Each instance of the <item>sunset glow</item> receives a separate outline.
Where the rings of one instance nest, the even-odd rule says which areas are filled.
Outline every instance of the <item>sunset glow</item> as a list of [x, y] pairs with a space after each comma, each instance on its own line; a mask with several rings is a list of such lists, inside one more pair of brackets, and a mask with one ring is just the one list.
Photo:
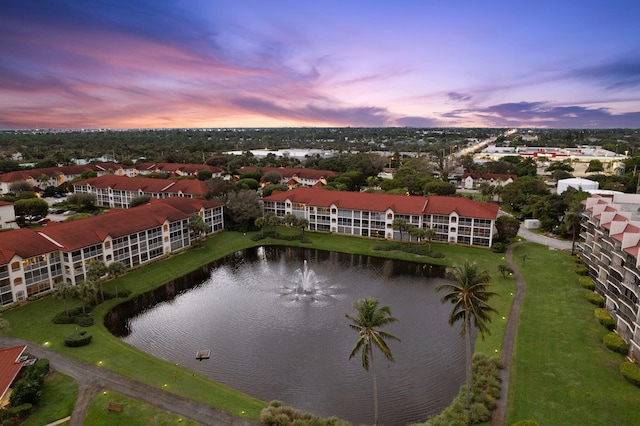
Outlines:
[[278, 1], [175, 1], [171, 0], [83, 2], [68, 0], [5, 0], [0, 9], [0, 129], [37, 128], [262, 127], [307, 126], [395, 126], [570, 127], [577, 128], [640, 127], [640, 1], [618, 0], [512, 2], [507, 0], [469, 1], [334, 1], [310, 2]]

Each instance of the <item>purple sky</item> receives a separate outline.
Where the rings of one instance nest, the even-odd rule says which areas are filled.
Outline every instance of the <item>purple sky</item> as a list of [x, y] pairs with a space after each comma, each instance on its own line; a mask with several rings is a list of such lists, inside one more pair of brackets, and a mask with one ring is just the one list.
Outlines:
[[524, 1], [504, 0], [398, 1], [324, 0], [315, 2], [280, 0], [129, 0], [125, 1], [3, 0], [0, 4], [0, 129], [31, 128], [248, 127], [319, 126], [447, 126], [592, 128], [625, 127], [640, 128], [640, 0], [548, 0]]

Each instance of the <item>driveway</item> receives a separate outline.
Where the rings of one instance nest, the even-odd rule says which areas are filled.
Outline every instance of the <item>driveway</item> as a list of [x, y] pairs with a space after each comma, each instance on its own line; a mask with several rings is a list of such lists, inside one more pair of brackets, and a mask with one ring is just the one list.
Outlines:
[[110, 371], [63, 355], [41, 346], [21, 339], [5, 337], [0, 337], [0, 347], [9, 347], [21, 345], [28, 345], [27, 352], [41, 358], [49, 359], [51, 368], [75, 379], [79, 388], [78, 398], [68, 426], [79, 426], [83, 425], [89, 403], [93, 397], [100, 392], [108, 390], [116, 392], [194, 421], [204, 425], [239, 426], [253, 426], [255, 423], [208, 406], [148, 385]]
[[549, 248], [557, 250], [570, 251], [573, 242], [569, 241], [560, 240], [533, 232], [525, 228], [524, 225], [521, 225], [518, 232], [518, 236], [522, 237], [528, 241], [548, 246]]

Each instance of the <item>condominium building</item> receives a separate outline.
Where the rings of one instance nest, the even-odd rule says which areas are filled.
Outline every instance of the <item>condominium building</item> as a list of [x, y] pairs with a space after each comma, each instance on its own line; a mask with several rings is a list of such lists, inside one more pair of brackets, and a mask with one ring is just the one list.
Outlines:
[[64, 223], [52, 223], [38, 230], [20, 229], [3, 232], [0, 241], [0, 305], [8, 305], [34, 295], [53, 290], [56, 284], [63, 282], [75, 285], [85, 280], [88, 263], [94, 259], [103, 260], [107, 265], [118, 260], [130, 269], [184, 249], [190, 245], [193, 237], [188, 226], [192, 214], [199, 214], [208, 226], [206, 235], [223, 230], [223, 207], [221, 203], [189, 198], [174, 197], [160, 200], [152, 200], [147, 204], [127, 210], [115, 210], [106, 214]]
[[[277, 191], [262, 199], [265, 212], [272, 211], [279, 217], [284, 217], [287, 213], [309, 220], [309, 230], [387, 239], [400, 239], [401, 231], [392, 229], [394, 218], [403, 219], [409, 224], [417, 227], [434, 229], [436, 236], [435, 241], [490, 247], [494, 236], [494, 227], [498, 211], [498, 205], [475, 201], [460, 197], [431, 196], [427, 197], [336, 191], [332, 191], [319, 188], [297, 188], [289, 191]], [[405, 231], [402, 236], [406, 240], [409, 237]]]
[[130, 178], [125, 176], [106, 175], [83, 180], [73, 184], [74, 193], [86, 193], [96, 195], [96, 205], [111, 208], [128, 208], [134, 198], [141, 196], [148, 196], [159, 199], [173, 197], [203, 198], [209, 189], [203, 181], [191, 179], [179, 180], [147, 178]]
[[630, 344], [630, 356], [636, 361], [640, 361], [640, 307], [638, 302], [640, 294], [640, 195], [618, 193], [607, 197], [596, 195], [586, 199], [582, 225], [582, 236], [584, 240], [580, 245], [584, 262], [588, 269], [589, 275], [595, 282], [597, 291], [605, 300], [605, 307], [617, 322], [616, 330], [625, 341]]

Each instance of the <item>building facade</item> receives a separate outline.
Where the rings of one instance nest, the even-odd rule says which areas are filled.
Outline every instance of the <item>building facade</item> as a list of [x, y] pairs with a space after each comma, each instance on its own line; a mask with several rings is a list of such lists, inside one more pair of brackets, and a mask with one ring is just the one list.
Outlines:
[[596, 286], [596, 292], [605, 299], [605, 308], [617, 322], [616, 331], [631, 346], [630, 355], [636, 362], [640, 361], [640, 307], [639, 302], [640, 293], [640, 195], [632, 194], [614, 194], [610, 197], [594, 195], [586, 200], [582, 224], [582, 236], [584, 241], [580, 243], [582, 258]]
[[202, 198], [207, 193], [208, 188], [204, 182], [192, 179], [184, 180], [145, 178], [131, 178], [123, 176], [108, 175], [83, 180], [73, 184], [74, 193], [86, 193], [96, 195], [96, 205], [111, 208], [129, 208], [132, 201], [135, 197], [146, 196], [159, 199], [173, 197]]
[[223, 230], [223, 205], [219, 203], [194, 199], [175, 197], [153, 201], [148, 204], [127, 210], [118, 210], [90, 218], [64, 223], [52, 223], [39, 230], [21, 229], [4, 232], [0, 241], [0, 305], [8, 305], [34, 295], [53, 290], [58, 283], [65, 282], [75, 286], [85, 280], [89, 262], [94, 259], [101, 260], [107, 264], [120, 260], [129, 269], [187, 248], [191, 243], [193, 237], [188, 226], [192, 214], [199, 214], [208, 226], [207, 235]]
[[[277, 191], [262, 199], [264, 212], [273, 212], [280, 218], [289, 213], [309, 221], [308, 230], [386, 239], [401, 239], [401, 231], [393, 229], [393, 219], [403, 219], [409, 224], [417, 227], [434, 229], [436, 236], [435, 241], [490, 247], [494, 236], [494, 227], [498, 211], [497, 205], [475, 201], [460, 197], [448, 197], [440, 196], [424, 197], [324, 190], [319, 188], [298, 188], [288, 191]], [[405, 231], [402, 236], [405, 239], [410, 238]]]

